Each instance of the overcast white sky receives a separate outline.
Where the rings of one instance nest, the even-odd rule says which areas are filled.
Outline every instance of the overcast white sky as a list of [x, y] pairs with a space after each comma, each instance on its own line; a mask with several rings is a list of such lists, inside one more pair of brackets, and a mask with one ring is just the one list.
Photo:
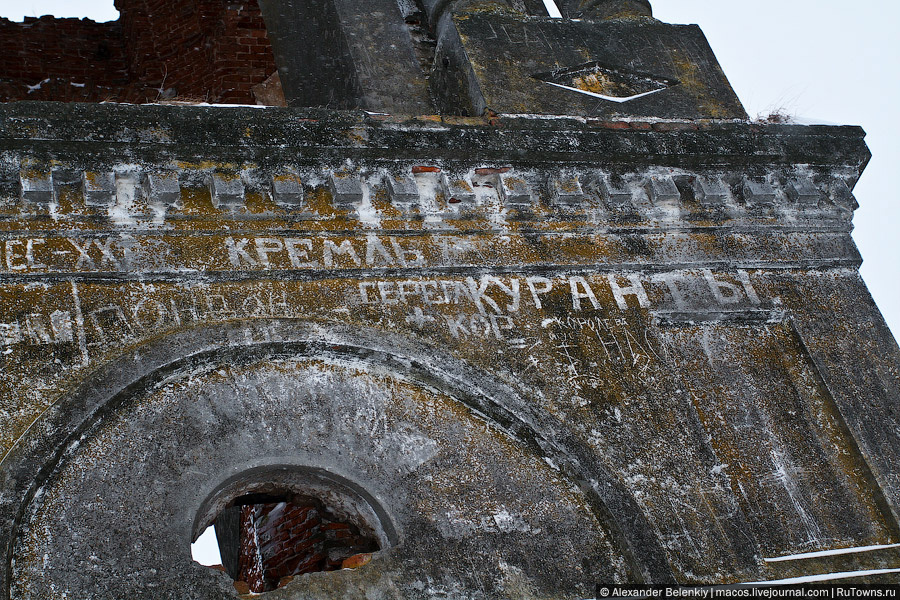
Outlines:
[[900, 1], [866, 0], [850, 3], [840, 0], [651, 0], [656, 18], [672, 23], [698, 23], [706, 34], [729, 79], [751, 117], [781, 109], [798, 116], [823, 120], [832, 123], [862, 125], [873, 157], [855, 190], [860, 207], [854, 218], [854, 237], [864, 259], [862, 274], [896, 337], [900, 335], [900, 179], [896, 173], [900, 162], [900, 120], [897, 116], [900, 93], [900, 42], [896, 31], [900, 18]]
[[[895, 28], [900, 21], [900, 1], [864, 0], [850, 4], [841, 0], [651, 0], [656, 18], [673, 23], [698, 23], [703, 28], [725, 71], [751, 117], [777, 110], [834, 123], [862, 125], [868, 133], [867, 141], [874, 156], [855, 191], [861, 207], [856, 215], [854, 236], [865, 260], [861, 273], [895, 334], [900, 334], [900, 178], [896, 173], [900, 158], [900, 119], [896, 116], [900, 87], [900, 44]], [[99, 22], [119, 18], [111, 0], [0, 0], [0, 15], [19, 21], [26, 15], [87, 16]]]

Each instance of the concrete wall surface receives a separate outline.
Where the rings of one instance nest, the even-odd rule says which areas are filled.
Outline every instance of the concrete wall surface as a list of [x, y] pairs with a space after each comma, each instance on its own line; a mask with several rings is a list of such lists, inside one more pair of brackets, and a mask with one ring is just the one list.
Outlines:
[[815, 560], [770, 560], [809, 552], [900, 543], [900, 352], [859, 276], [860, 257], [852, 241], [853, 187], [869, 157], [860, 128], [687, 121], [517, 117], [415, 118], [320, 110], [19, 103], [0, 106], [0, 536], [0, 598], [222, 598], [237, 594], [230, 576], [191, 561], [190, 544], [237, 496], [275, 487], [312, 496], [377, 538], [381, 549], [359, 568], [299, 576], [269, 595], [273, 598], [589, 598], [601, 582], [735, 583], [850, 570], [900, 567], [896, 550]]

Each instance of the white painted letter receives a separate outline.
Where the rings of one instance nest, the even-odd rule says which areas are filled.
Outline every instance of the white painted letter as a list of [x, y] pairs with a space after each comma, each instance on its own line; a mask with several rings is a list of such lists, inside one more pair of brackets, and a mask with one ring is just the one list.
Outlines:
[[712, 271], [707, 269], [703, 271], [705, 278], [716, 301], [721, 305], [736, 304], [742, 297], [741, 291], [736, 285], [729, 283], [716, 280]]
[[[315, 268], [317, 265], [315, 261], [303, 262], [301, 261], [310, 259], [308, 253], [312, 251], [313, 244], [311, 239], [286, 238], [284, 243], [292, 268]], [[301, 246], [306, 248], [306, 250], [300, 249]]]
[[394, 305], [399, 303], [399, 300], [395, 297], [391, 297], [391, 293], [396, 291], [396, 283], [388, 281], [386, 282], [382, 281], [377, 283], [381, 298], [383, 304], [390, 305]]
[[491, 277], [492, 281], [507, 295], [513, 300], [506, 306], [507, 311], [514, 312], [518, 311], [520, 306], [521, 293], [520, 292], [520, 283], [518, 279], [514, 278], [510, 279], [510, 286], [506, 286], [499, 278]]
[[448, 326], [454, 338], [459, 339], [461, 333], [464, 337], [470, 333], [466, 328], [463, 323], [466, 315], [459, 315], [455, 317], [445, 316]]
[[25, 254], [17, 255], [15, 249], [16, 246], [25, 246], [24, 242], [20, 240], [7, 240], [5, 243], [6, 265], [9, 270], [17, 271], [18, 270], [23, 270], [27, 268], [27, 264], [25, 263], [15, 264], [15, 259], [20, 258], [25, 259]]
[[390, 241], [394, 251], [401, 266], [406, 267], [411, 267], [422, 266], [426, 263], [424, 257], [421, 251], [416, 249], [407, 250], [402, 248], [396, 238], [392, 237], [391, 236]]
[[263, 238], [255, 238], [255, 244], [260, 263], [264, 266], [269, 266], [269, 254], [272, 253], [281, 251], [285, 248], [283, 243], [280, 239], [263, 237]]
[[628, 307], [625, 295], [633, 295], [637, 297], [641, 308], [646, 308], [650, 305], [648, 297], [638, 274], [634, 274], [628, 275], [631, 285], [627, 287], [620, 287], [617, 282], [615, 274], [608, 274], [607, 278], [617, 304], [620, 310], [626, 310]]
[[[242, 260], [251, 266], [257, 266], [257, 261], [250, 256], [246, 249], [249, 240], [243, 239], [237, 242], [230, 237], [225, 240], [230, 262], [234, 267], [238, 268], [242, 266]], [[81, 259], [78, 260], [80, 266]]]
[[114, 269], [120, 269], [120, 264], [114, 253], [113, 248], [114, 239], [108, 238], [102, 242], [98, 239], [94, 240], [94, 245], [101, 251], [101, 260], [100, 265], [101, 267], [108, 263]]
[[350, 240], [344, 240], [339, 246], [330, 240], [324, 240], [324, 254], [323, 258], [325, 267], [331, 269], [334, 265], [334, 255], [341, 255], [349, 256], [357, 267], [361, 266], [361, 262], [357, 254], [354, 249]]
[[501, 341], [505, 339], [502, 333], [502, 330], [512, 330], [514, 326], [511, 317], [504, 315], [494, 315], [490, 315], [490, 320], [493, 332], [496, 338]]
[[[594, 293], [585, 279], [579, 276], [569, 277], [572, 298], [573, 310], [581, 310], [581, 299], [589, 299], [594, 309], [598, 308], [599, 304]], [[580, 292], [579, 286], [584, 290]]]
[[90, 247], [90, 241], [83, 247], [78, 243], [71, 239], [67, 241], [79, 252], [79, 256], [75, 266], [76, 269], [80, 269], [85, 262], [89, 264], [88, 268], [93, 269], [95, 265], [94, 262], [89, 255], [87, 251]]
[[35, 261], [34, 256], [34, 247], [40, 245], [45, 245], [45, 239], [28, 239], [26, 245], [26, 262], [30, 270], [31, 269], [42, 269], [47, 268], [47, 265]]
[[667, 286], [669, 291], [673, 298], [677, 308], [682, 309], [686, 306], [683, 295], [677, 286], [676, 276], [675, 273], [661, 273], [653, 276], [652, 281], [663, 281]]
[[480, 284], [476, 283], [473, 277], [467, 277], [466, 280], [472, 299], [476, 304], [480, 313], [484, 314], [485, 310], [482, 302], [489, 304], [497, 314], [502, 312], [497, 304], [491, 298], [486, 295], [486, 289], [492, 282], [493, 278], [489, 276], [483, 276], [480, 281]]
[[365, 262], [367, 267], [379, 266], [376, 261], [380, 258], [384, 266], [391, 266], [394, 262], [394, 257], [388, 251], [377, 236], [373, 235], [368, 235], [367, 240]]
[[367, 290], [370, 288], [375, 287], [375, 283], [371, 282], [359, 282], [359, 288], [361, 297], [364, 304], [370, 303]]
[[[526, 278], [526, 282], [531, 292], [535, 305], [537, 309], [542, 309], [542, 303], [540, 299], [540, 294], [545, 294], [550, 292], [553, 287], [553, 281], [544, 277], [534, 276]], [[540, 284], [540, 288], [536, 285]]]
[[745, 292], [750, 300], [755, 305], [760, 305], [761, 303], [760, 298], [753, 287], [747, 272], [743, 270], [738, 270], [738, 275]]

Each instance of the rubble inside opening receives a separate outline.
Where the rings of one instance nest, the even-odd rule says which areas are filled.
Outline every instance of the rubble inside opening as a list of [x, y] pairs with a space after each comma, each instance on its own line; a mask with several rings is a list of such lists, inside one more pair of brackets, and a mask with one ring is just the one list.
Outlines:
[[380, 549], [378, 540], [344, 518], [333, 514], [316, 498], [299, 496], [292, 493], [258, 493], [241, 496], [229, 503], [203, 535], [213, 530], [218, 548], [220, 564], [212, 564], [213, 552], [200, 553], [199, 538], [192, 546], [192, 553], [197, 562], [226, 572], [235, 582], [235, 588], [242, 593], [261, 593], [275, 590], [290, 582], [296, 576], [314, 572], [331, 571], [362, 566], [370, 562], [372, 554]]

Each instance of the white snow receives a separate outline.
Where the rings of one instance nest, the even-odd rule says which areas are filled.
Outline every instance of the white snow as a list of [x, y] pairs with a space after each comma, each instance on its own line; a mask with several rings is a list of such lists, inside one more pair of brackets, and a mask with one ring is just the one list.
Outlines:
[[253, 108], [257, 109], [276, 108], [271, 106], [264, 105], [242, 104], [215, 104], [203, 102], [190, 102], [174, 100], [169, 100], [158, 103], [165, 105], [200, 107], [227, 108]]
[[363, 199], [361, 203], [356, 209], [357, 214], [361, 223], [365, 226], [371, 229], [376, 230], [381, 227], [381, 222], [379, 213], [372, 204], [371, 191], [372, 186], [376, 181], [363, 181]]
[[552, 82], [546, 81], [545, 83], [564, 89], [584, 94], [593, 97], [618, 103], [622, 103], [646, 96], [662, 91], [667, 88], [661, 88], [642, 93], [627, 97], [613, 97], [581, 89]]
[[239, 104], [220, 104], [200, 103], [190, 105], [194, 106], [215, 107], [218, 108], [250, 108], [261, 109], [272, 108], [274, 107], [263, 105]]
[[119, 12], [115, 9], [113, 0], [31, 0], [27, 2], [0, 2], [0, 17], [4, 17], [16, 22], [23, 22], [26, 17], [39, 17], [43, 15], [52, 15], [58, 18], [87, 18], [98, 23], [102, 22], [113, 21], [119, 18]]
[[139, 182], [136, 176], [123, 173], [122, 176], [116, 178], [116, 203], [109, 208], [109, 215], [111, 220], [117, 225], [132, 225], [136, 222], [134, 218], [133, 213]]
[[41, 89], [42, 85], [49, 82], [51, 78], [48, 78], [43, 80], [37, 84], [33, 86], [26, 86], [28, 90], [28, 93], [31, 93]]
[[559, 9], [554, 0], [542, 0], [547, 10], [548, 14], [551, 18], [560, 19], [563, 17]]
[[824, 119], [813, 117], [804, 117], [791, 115], [789, 118], [789, 123], [801, 125], [819, 125], [838, 126], [842, 124]]
[[762, 559], [766, 562], [781, 562], [785, 561], [798, 560], [828, 556], [865, 552], [884, 549], [896, 548], [900, 547], [900, 544], [890, 544], [886, 545], [874, 545], [858, 547], [837, 549], [777, 557]]
[[828, 581], [840, 579], [845, 579], [885, 574], [900, 573], [900, 569], [880, 569], [876, 570], [850, 571], [798, 577], [776, 580], [767, 581], [749, 582], [740, 585], [783, 585], [809, 583]]

